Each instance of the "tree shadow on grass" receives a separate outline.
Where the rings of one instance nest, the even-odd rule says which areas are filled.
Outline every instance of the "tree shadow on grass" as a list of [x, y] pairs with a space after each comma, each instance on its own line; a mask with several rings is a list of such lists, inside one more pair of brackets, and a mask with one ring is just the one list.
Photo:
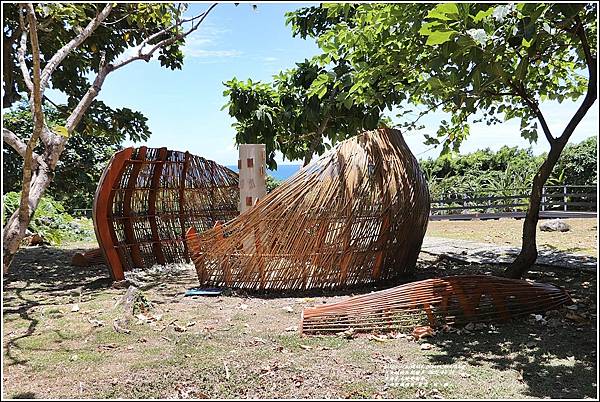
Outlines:
[[515, 320], [514, 322], [498, 325], [494, 331], [484, 330], [466, 334], [449, 333], [440, 336], [435, 342], [442, 353], [427, 356], [432, 364], [466, 363], [471, 366], [489, 365], [496, 370], [515, 370], [522, 373], [522, 381], [527, 387], [525, 393], [534, 397], [569, 398], [595, 397], [596, 393], [596, 329], [590, 324], [578, 328], [573, 324], [568, 322], [563, 326], [552, 328], [541, 324], [523, 320]]
[[[585, 314], [590, 320], [579, 324], [565, 318], [565, 310], [553, 318], [546, 317], [549, 324], [543, 324], [532, 318], [519, 318], [503, 324], [494, 324], [495, 330], [489, 328], [469, 333], [440, 333], [433, 341], [442, 353], [427, 355], [432, 364], [466, 363], [471, 366], [488, 365], [497, 370], [515, 370], [522, 373], [522, 382], [528, 387], [524, 392], [532, 397], [571, 398], [595, 397], [597, 388], [596, 377], [597, 370], [596, 363], [596, 274], [591, 272], [568, 269], [554, 269], [550, 267], [536, 265], [531, 268], [527, 275], [528, 279], [540, 282], [553, 283], [566, 289], [578, 306], [577, 314]], [[502, 265], [459, 264], [443, 259], [432, 266], [433, 270], [432, 274], [436, 276], [471, 274], [501, 275], [504, 269]]]
[[88, 296], [94, 296], [111, 285], [111, 281], [106, 266], [100, 265], [89, 267], [77, 267], [70, 265], [71, 256], [80, 249], [63, 249], [42, 246], [23, 248], [18, 252], [11, 265], [10, 272], [4, 275], [3, 290], [3, 300], [4, 306], [3, 315], [4, 323], [18, 317], [28, 323], [27, 329], [23, 333], [13, 334], [5, 334], [5, 355], [10, 365], [23, 364], [28, 362], [14, 355], [14, 349], [19, 349], [18, 340], [35, 335], [39, 322], [34, 313], [37, 309], [63, 303], [64, 298], [73, 295], [74, 299], [80, 294]]

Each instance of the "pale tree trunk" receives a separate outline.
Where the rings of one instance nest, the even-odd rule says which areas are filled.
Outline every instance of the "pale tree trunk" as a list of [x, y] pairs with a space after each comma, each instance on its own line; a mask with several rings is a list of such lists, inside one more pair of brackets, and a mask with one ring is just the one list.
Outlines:
[[[81, 30], [77, 36], [67, 43], [52, 57], [41, 72], [40, 65], [40, 54], [37, 33], [37, 24], [33, 3], [27, 3], [24, 7], [27, 14], [28, 28], [21, 12], [20, 16], [21, 28], [21, 41], [17, 55], [24, 81], [30, 93], [30, 99], [34, 122], [34, 130], [30, 139], [26, 144], [13, 133], [3, 127], [3, 141], [12, 147], [23, 159], [23, 179], [20, 206], [8, 220], [3, 229], [3, 272], [7, 273], [11, 262], [18, 249], [41, 198], [53, 179], [54, 171], [67, 142], [67, 137], [52, 133], [45, 125], [42, 107], [43, 94], [54, 71], [71, 52], [85, 41], [109, 15], [114, 5], [108, 4]], [[66, 130], [69, 135], [73, 132], [90, 106], [98, 95], [108, 74], [136, 60], [150, 61], [156, 51], [186, 37], [197, 29], [217, 3], [213, 3], [205, 12], [184, 20], [178, 19], [174, 24], [147, 37], [141, 44], [147, 44], [164, 35], [169, 36], [155, 44], [147, 52], [142, 45], [137, 53], [114, 65], [105, 63], [105, 56], [101, 58], [99, 70], [93, 83], [66, 120]], [[27, 47], [27, 32], [30, 38], [33, 64], [33, 80], [30, 75], [25, 60], [25, 54]], [[46, 148], [41, 156], [33, 152], [40, 137]], [[184, 23], [191, 23], [189, 29], [176, 35], [168, 34], [182, 27]]]
[[527, 213], [524, 221], [521, 252], [512, 264], [505, 270], [505, 275], [512, 278], [521, 278], [535, 262], [537, 258], [536, 232], [542, 196], [542, 189], [574, 131], [577, 126], [597, 99], [597, 58], [592, 55], [581, 21], [577, 18], [576, 34], [580, 39], [587, 63], [589, 77], [586, 95], [582, 103], [562, 133], [560, 137], [553, 138], [544, 118], [536, 104], [531, 105], [540, 122], [551, 147], [547, 157], [534, 177]]

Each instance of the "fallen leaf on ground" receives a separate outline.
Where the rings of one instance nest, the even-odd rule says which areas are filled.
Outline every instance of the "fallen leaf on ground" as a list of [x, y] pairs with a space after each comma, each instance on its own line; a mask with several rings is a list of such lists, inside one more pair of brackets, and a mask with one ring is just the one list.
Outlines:
[[414, 328], [411, 334], [413, 336], [415, 340], [418, 340], [426, 337], [430, 337], [434, 335], [435, 333], [432, 327], [428, 326], [419, 326]]

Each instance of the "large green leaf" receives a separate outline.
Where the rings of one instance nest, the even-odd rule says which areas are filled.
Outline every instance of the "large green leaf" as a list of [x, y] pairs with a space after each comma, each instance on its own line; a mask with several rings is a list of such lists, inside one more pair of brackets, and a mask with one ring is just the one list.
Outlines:
[[449, 31], [435, 31], [428, 35], [428, 38], [426, 42], [426, 45], [433, 46], [442, 44], [449, 41], [452, 37], [453, 35], [457, 34], [457, 32], [452, 30], [447, 30]]

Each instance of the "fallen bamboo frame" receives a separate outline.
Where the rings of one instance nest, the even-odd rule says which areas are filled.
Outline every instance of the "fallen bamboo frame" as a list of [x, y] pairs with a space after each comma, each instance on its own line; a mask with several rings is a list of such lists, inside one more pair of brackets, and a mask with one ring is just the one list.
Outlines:
[[266, 290], [337, 288], [360, 284], [395, 280], [409, 274], [414, 267], [427, 226], [429, 211], [429, 192], [417, 161], [408, 148], [398, 130], [382, 129], [365, 133], [337, 144], [334, 148], [301, 170], [260, 201], [256, 206], [235, 218], [203, 233], [199, 233], [192, 227], [187, 233], [187, 242], [201, 285]]
[[300, 332], [304, 334], [322, 334], [342, 332], [348, 330], [359, 332], [379, 332], [408, 330], [425, 325], [435, 327], [473, 322], [503, 321], [557, 308], [562, 305], [572, 303], [571, 298], [565, 290], [554, 285], [490, 276], [472, 275], [430, 279], [406, 284], [380, 291], [358, 296], [336, 303], [307, 308], [303, 311]]
[[124, 280], [124, 272], [136, 268], [143, 268], [158, 264], [190, 261], [184, 239], [185, 229], [191, 226], [200, 231], [212, 228], [216, 221], [232, 219], [238, 215], [237, 206], [239, 195], [237, 174], [229, 169], [209, 160], [184, 152], [173, 151], [165, 148], [153, 148], [142, 147], [124, 149], [113, 156], [101, 178], [95, 196], [93, 210], [94, 225], [97, 239], [113, 280]]

